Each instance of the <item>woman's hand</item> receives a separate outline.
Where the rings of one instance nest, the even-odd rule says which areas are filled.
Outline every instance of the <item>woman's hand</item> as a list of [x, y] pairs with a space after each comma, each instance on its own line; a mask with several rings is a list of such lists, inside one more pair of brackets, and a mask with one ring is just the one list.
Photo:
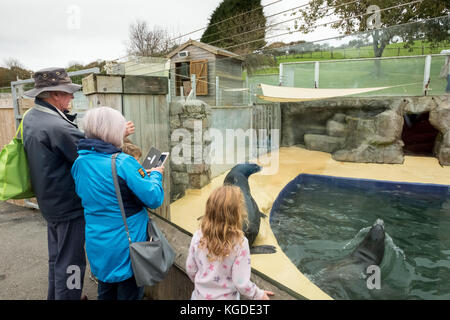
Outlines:
[[164, 166], [160, 166], [162, 167], [157, 167], [147, 170], [146, 170], [148, 174], [149, 176], [152, 171], [157, 171], [161, 173], [163, 176], [164, 170]]
[[127, 123], [126, 121], [126, 127], [124, 137], [127, 137], [135, 132], [135, 126], [133, 122], [132, 121], [128, 121]]

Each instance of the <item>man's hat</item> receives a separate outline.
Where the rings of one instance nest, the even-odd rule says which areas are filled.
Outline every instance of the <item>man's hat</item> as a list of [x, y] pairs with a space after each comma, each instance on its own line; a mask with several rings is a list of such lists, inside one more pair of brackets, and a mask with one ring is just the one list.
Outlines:
[[34, 77], [35, 81], [35, 85], [34, 89], [24, 92], [24, 95], [31, 98], [34, 98], [41, 93], [45, 91], [60, 91], [68, 93], [73, 93], [81, 89], [82, 85], [73, 84], [65, 69], [61, 68], [47, 68], [35, 72]]

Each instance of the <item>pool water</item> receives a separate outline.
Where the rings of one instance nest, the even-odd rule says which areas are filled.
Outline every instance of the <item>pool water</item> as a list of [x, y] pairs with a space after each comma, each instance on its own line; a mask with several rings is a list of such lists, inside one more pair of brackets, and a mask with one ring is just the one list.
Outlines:
[[[445, 185], [402, 183], [301, 174], [284, 188], [273, 205], [270, 217], [271, 228], [281, 248], [302, 273], [329, 295], [336, 299], [450, 299], [450, 187]], [[379, 273], [379, 289], [368, 286], [368, 280], [373, 274], [359, 268], [340, 268], [363, 239], [377, 219], [383, 220], [385, 229], [385, 250]]]

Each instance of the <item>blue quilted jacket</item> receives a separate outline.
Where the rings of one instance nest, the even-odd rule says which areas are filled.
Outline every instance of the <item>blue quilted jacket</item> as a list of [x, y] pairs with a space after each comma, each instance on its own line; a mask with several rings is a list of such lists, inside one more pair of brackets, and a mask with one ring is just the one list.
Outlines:
[[[71, 170], [75, 183], [75, 190], [82, 201], [86, 223], [85, 235], [86, 239], [86, 251], [92, 272], [101, 281], [110, 283], [119, 282], [130, 278], [133, 274], [129, 254], [129, 245], [113, 182], [111, 167], [111, 155], [121, 150], [112, 145], [96, 139], [81, 139], [78, 145], [78, 156]], [[116, 163], [119, 183], [132, 242], [147, 241], [146, 229], [148, 220], [148, 215], [145, 207], [154, 208], [160, 207], [164, 199], [164, 192], [162, 186], [162, 174], [154, 171], [148, 176], [143, 168], [133, 157], [121, 152], [116, 159]]]

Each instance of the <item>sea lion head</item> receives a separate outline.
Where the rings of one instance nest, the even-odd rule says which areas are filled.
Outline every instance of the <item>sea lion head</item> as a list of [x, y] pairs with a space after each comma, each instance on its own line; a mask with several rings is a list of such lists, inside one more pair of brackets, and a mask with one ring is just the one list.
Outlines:
[[234, 167], [233, 170], [238, 171], [244, 175], [244, 176], [248, 177], [253, 174], [262, 170], [262, 167], [255, 163], [246, 162], [246, 163], [239, 164]]
[[357, 257], [363, 260], [368, 263], [372, 264], [379, 265], [383, 259], [385, 247], [384, 240], [385, 242], [385, 234], [384, 223], [382, 219], [378, 219], [371, 228], [368, 233], [360, 244], [353, 253], [352, 255]]

